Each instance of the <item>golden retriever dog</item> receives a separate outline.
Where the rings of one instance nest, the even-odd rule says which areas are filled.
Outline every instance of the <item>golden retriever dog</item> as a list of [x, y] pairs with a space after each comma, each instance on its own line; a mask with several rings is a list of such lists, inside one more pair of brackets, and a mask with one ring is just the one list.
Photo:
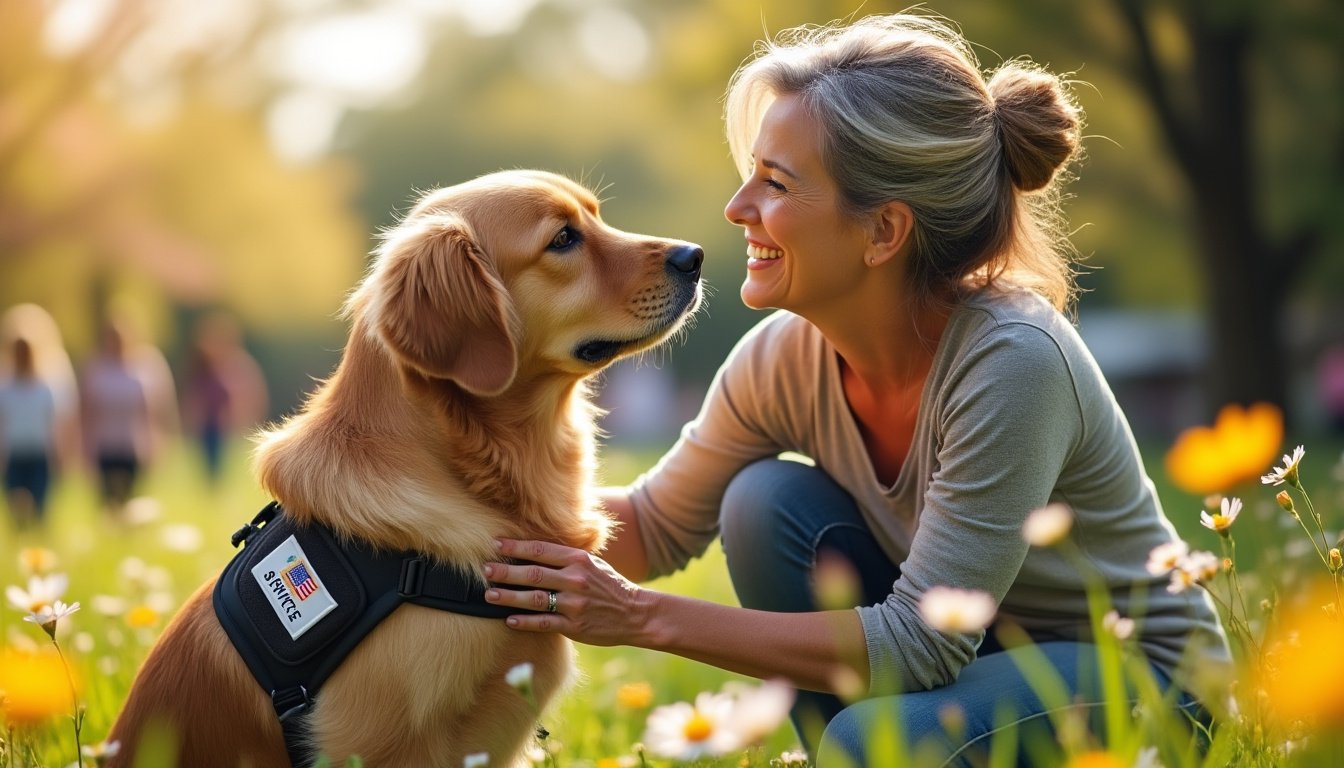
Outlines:
[[[521, 170], [496, 173], [429, 193], [383, 239], [368, 273], [348, 299], [349, 340], [335, 373], [314, 391], [297, 414], [261, 435], [254, 461], [259, 480], [297, 525], [318, 521], [341, 537], [392, 550], [413, 550], [479, 575], [499, 536], [549, 540], [594, 551], [601, 550], [610, 522], [592, 496], [596, 411], [588, 401], [587, 380], [616, 358], [648, 348], [670, 336], [699, 303], [701, 249], [689, 243], [623, 232], [602, 222], [597, 198], [580, 184], [548, 172]], [[573, 647], [563, 636], [510, 631], [503, 622], [403, 603], [370, 632], [319, 690], [306, 733], [315, 749], [338, 763], [357, 754], [369, 766], [461, 766], [466, 755], [488, 752], [491, 766], [517, 764], [538, 720], [534, 705], [506, 684], [506, 671], [525, 661], [534, 665], [534, 696], [542, 706], [567, 684], [573, 669]], [[211, 605], [213, 579], [190, 597], [145, 660], [110, 737], [123, 745], [115, 763], [131, 765], [143, 730], [157, 721], [175, 733], [180, 766], [288, 766], [277, 714], [221, 626]]]

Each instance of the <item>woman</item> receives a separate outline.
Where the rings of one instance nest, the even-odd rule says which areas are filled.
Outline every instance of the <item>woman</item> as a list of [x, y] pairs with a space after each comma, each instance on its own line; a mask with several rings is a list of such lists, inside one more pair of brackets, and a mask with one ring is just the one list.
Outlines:
[[7, 502], [17, 529], [23, 530], [33, 523], [40, 524], [44, 521], [56, 442], [58, 411], [54, 389], [38, 374], [33, 346], [28, 339], [19, 336], [11, 342], [8, 351], [13, 374], [9, 381], [0, 381], [0, 455], [4, 455], [4, 484]]
[[[1059, 185], [1079, 150], [1082, 116], [1059, 78], [1022, 62], [1008, 62], [986, 82], [965, 40], [942, 21], [910, 15], [871, 17], [850, 26], [788, 32], [736, 72], [727, 94], [727, 131], [745, 182], [725, 208], [727, 218], [745, 230], [748, 267], [741, 298], [752, 308], [781, 308], [742, 339], [716, 377], [700, 414], [660, 463], [628, 488], [608, 489], [603, 501], [623, 525], [603, 560], [547, 543], [504, 541], [500, 553], [548, 567], [491, 564], [486, 578], [534, 589], [492, 591], [495, 601], [520, 607], [554, 606], [554, 614], [512, 617], [519, 630], [560, 632], [580, 642], [651, 647], [757, 677], [784, 676], [803, 690], [793, 713], [801, 738], [823, 766], [843, 756], [860, 760], [871, 729], [900, 712], [907, 739], [935, 738], [950, 760], [969, 760], [1007, 706], [1023, 726], [1046, 723], [1042, 705], [992, 633], [940, 631], [921, 618], [919, 601], [935, 585], [985, 592], [998, 604], [998, 620], [1025, 628], [1080, 701], [1098, 701], [1084, 572], [1056, 549], [1030, 548], [1021, 534], [1027, 513], [1056, 501], [1073, 508], [1070, 542], [1105, 582], [1118, 612], [1142, 619], [1139, 643], [1159, 680], [1189, 691], [1196, 683], [1181, 662], [1193, 648], [1201, 661], [1226, 662], [1227, 643], [1206, 596], [1170, 593], [1144, 566], [1149, 551], [1176, 538], [1148, 481], [1124, 417], [1087, 350], [1063, 314], [1073, 295], [1069, 249], [1059, 214]], [[720, 533], [741, 609], [642, 589], [629, 582], [671, 572], [696, 556]], [[817, 563], [839, 554], [851, 561], [865, 593], [854, 610], [817, 610], [810, 581]], [[847, 707], [834, 693], [857, 677], [867, 697]], [[949, 736], [940, 723], [952, 704], [962, 724]], [[815, 467], [776, 458], [786, 450], [807, 455]]]

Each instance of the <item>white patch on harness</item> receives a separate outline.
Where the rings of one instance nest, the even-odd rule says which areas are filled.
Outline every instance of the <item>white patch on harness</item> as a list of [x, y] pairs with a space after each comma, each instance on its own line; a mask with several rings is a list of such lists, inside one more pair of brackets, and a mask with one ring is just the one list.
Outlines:
[[327, 614], [337, 607], [337, 603], [323, 583], [295, 538], [291, 535], [255, 565], [251, 570], [281, 622], [293, 639], [297, 639]]

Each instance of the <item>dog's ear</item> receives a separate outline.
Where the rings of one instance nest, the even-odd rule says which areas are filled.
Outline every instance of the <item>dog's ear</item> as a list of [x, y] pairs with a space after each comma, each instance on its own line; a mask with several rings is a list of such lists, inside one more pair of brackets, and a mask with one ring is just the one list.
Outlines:
[[372, 307], [375, 327], [380, 337], [403, 361], [426, 376], [451, 380], [475, 395], [497, 395], [507, 388], [516, 374], [517, 360], [511, 305], [507, 293], [489, 258], [480, 248], [469, 226], [461, 217], [451, 214], [421, 214], [399, 225], [385, 236], [373, 278], [377, 283]]

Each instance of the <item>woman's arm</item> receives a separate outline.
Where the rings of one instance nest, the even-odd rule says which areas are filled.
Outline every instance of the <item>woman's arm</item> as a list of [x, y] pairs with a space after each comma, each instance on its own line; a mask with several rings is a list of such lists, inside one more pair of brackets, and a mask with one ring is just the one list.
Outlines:
[[617, 523], [601, 555], [616, 571], [632, 581], [639, 582], [648, 578], [648, 559], [644, 547], [637, 517], [627, 487], [610, 487], [601, 489], [599, 497], [606, 510]]
[[546, 610], [550, 591], [556, 593], [556, 613], [522, 614], [508, 618], [508, 625], [520, 631], [559, 632], [577, 641], [594, 645], [628, 645], [671, 653], [742, 674], [760, 678], [785, 677], [799, 688], [860, 694], [868, 679], [868, 658], [864, 634], [857, 614], [850, 610], [803, 613], [774, 613], [733, 607], [641, 588], [619, 574], [609, 562], [581, 550], [545, 542], [502, 540], [500, 556], [528, 561], [524, 564], [487, 563], [485, 576], [492, 582], [532, 588], [521, 590], [487, 590], [487, 601], [535, 610]]

